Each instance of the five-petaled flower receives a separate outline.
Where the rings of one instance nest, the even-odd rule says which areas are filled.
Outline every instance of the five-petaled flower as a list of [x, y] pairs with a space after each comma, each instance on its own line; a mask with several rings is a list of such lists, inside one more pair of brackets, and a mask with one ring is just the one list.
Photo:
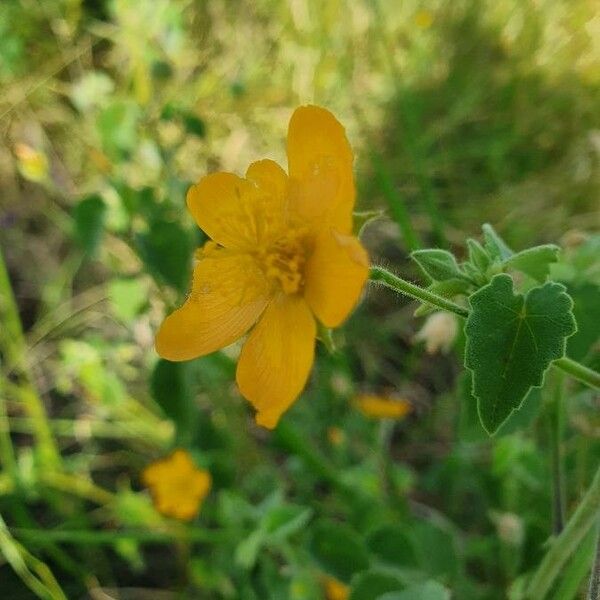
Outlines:
[[197, 223], [211, 239], [197, 252], [191, 292], [184, 305], [166, 318], [155, 339], [158, 354], [171, 361], [187, 360], [213, 352], [234, 342], [251, 329], [240, 355], [236, 377], [240, 392], [256, 407], [256, 422], [271, 429], [304, 388], [313, 363], [317, 329], [315, 317], [327, 328], [339, 327], [356, 305], [368, 275], [369, 263], [367, 253], [352, 232], [352, 217], [355, 195], [352, 167], [353, 156], [343, 128], [330, 112], [314, 105], [297, 108], [290, 120], [287, 140], [288, 174], [273, 160], [261, 160], [250, 165], [244, 178], [225, 172], [210, 174], [189, 190], [186, 203]]
[[178, 448], [171, 455], [152, 463], [145, 468], [142, 475], [142, 481], [150, 490], [154, 505], [161, 514], [181, 520], [191, 520], [196, 516], [203, 501], [210, 490], [212, 481], [210, 474], [206, 471], [197, 468], [188, 452]]

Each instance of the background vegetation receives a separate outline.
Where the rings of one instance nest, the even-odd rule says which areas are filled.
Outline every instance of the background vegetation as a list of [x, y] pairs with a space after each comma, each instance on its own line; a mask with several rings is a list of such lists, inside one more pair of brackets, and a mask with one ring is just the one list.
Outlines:
[[[432, 578], [461, 599], [500, 599], [539, 563], [553, 529], [552, 439], [561, 437], [565, 505], [570, 513], [589, 483], [600, 458], [598, 397], [569, 383], [565, 410], [551, 400], [560, 382], [552, 381], [492, 440], [478, 423], [468, 381], [461, 369], [463, 343], [460, 334], [451, 353], [430, 355], [413, 337], [423, 323], [413, 317], [414, 307], [383, 290], [371, 289], [347, 325], [335, 335], [336, 353], [320, 347], [310, 386], [273, 434], [257, 427], [233, 383], [235, 348], [178, 366], [157, 360], [152, 337], [165, 313], [182, 301], [188, 288], [192, 251], [203, 239], [185, 208], [185, 189], [205, 173], [220, 169], [243, 173], [250, 161], [268, 156], [285, 164], [284, 136], [292, 108], [309, 101], [327, 107], [344, 123], [355, 151], [360, 210], [385, 209], [388, 217], [370, 224], [363, 236], [372, 258], [418, 281], [422, 276], [407, 257], [409, 251], [430, 243], [465, 255], [465, 239], [488, 220], [514, 248], [559, 240], [565, 251], [555, 273], [574, 295], [580, 331], [569, 344], [570, 356], [597, 367], [600, 284], [598, 226], [600, 179], [600, 9], [594, 0], [402, 0], [152, 0], [1, 0], [0, 17], [0, 595], [4, 598], [178, 598], [305, 599], [336, 598], [325, 576], [353, 586], [352, 600], [375, 599], [392, 587]], [[139, 478], [143, 467], [178, 446], [187, 448], [213, 476], [213, 488], [195, 522], [183, 525], [158, 515]], [[590, 532], [549, 597], [565, 600], [581, 594], [592, 561], [594, 532]], [[354, 399], [361, 391], [410, 401], [413, 412], [401, 421], [379, 420], [358, 410]]]

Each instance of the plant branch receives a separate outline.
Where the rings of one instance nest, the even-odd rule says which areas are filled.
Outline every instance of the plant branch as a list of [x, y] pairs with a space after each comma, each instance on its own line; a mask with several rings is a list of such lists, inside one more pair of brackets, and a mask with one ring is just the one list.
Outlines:
[[[469, 315], [469, 310], [445, 298], [407, 281], [379, 266], [372, 266], [370, 270], [370, 281], [383, 285], [403, 295], [418, 301], [455, 314], [466, 319]], [[554, 361], [553, 365], [591, 388], [600, 389], [600, 374], [589, 368], [567, 357]]]
[[421, 287], [411, 283], [393, 274], [382, 267], [378, 266], [372, 266], [370, 270], [370, 280], [385, 286], [401, 294], [422, 302], [453, 313], [464, 318], [468, 318], [469, 310], [449, 300], [431, 292]]

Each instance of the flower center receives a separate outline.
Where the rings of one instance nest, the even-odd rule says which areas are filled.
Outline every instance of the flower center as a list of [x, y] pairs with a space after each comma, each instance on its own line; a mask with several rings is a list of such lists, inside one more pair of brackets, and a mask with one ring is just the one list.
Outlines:
[[285, 294], [294, 294], [301, 290], [304, 283], [304, 275], [303, 271], [306, 260], [306, 248], [305, 241], [302, 235], [297, 233], [289, 233], [270, 245], [261, 255], [261, 261], [266, 277], [281, 288]]

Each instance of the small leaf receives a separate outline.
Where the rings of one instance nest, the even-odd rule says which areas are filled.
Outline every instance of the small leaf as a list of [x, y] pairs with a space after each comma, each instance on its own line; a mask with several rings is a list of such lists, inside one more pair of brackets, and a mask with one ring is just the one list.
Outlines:
[[385, 211], [381, 209], [376, 210], [358, 211], [353, 213], [353, 229], [356, 235], [360, 238], [365, 230], [371, 223], [384, 217], [385, 215]]
[[116, 101], [104, 108], [97, 118], [97, 126], [100, 136], [103, 148], [112, 158], [119, 159], [126, 153], [133, 150], [137, 140], [137, 126], [141, 115], [138, 105], [132, 101]]
[[426, 275], [435, 281], [443, 281], [454, 278], [462, 278], [464, 276], [459, 267], [454, 256], [450, 253], [444, 250], [438, 249], [424, 249], [411, 252], [411, 258], [417, 262]]
[[[455, 278], [442, 281], [437, 281], [430, 284], [426, 289], [434, 293], [449, 299], [452, 299], [460, 295], [467, 295], [470, 290], [472, 285], [468, 280]], [[414, 316], [418, 317], [427, 315], [440, 309], [439, 308], [429, 304], [423, 303], [414, 311]]]
[[413, 585], [400, 592], [389, 592], [379, 596], [377, 600], [450, 600], [450, 592], [443, 586], [437, 582], [430, 580], [420, 584]]
[[187, 233], [178, 223], [166, 221], [157, 221], [152, 224], [148, 233], [142, 235], [137, 238], [139, 253], [151, 272], [180, 291], [185, 291], [191, 278], [191, 270], [189, 266], [191, 250], [191, 243]]
[[531, 289], [526, 296], [514, 294], [512, 278], [504, 273], [494, 277], [492, 281], [470, 297], [471, 311], [465, 327], [467, 338], [465, 364], [473, 373], [473, 395], [477, 398], [479, 414], [482, 424], [488, 433], [493, 434], [515, 409], [519, 407], [531, 388], [541, 386], [546, 371], [552, 362], [564, 356], [567, 338], [577, 330], [572, 310], [573, 302], [561, 284], [550, 282], [542, 286]]
[[309, 546], [310, 551], [325, 572], [344, 582], [349, 582], [355, 572], [366, 570], [369, 565], [369, 557], [360, 537], [348, 526], [330, 521], [322, 520], [317, 523], [313, 530], [313, 534]]
[[190, 385], [190, 372], [193, 363], [171, 362], [161, 359], [157, 362], [152, 374], [150, 386], [153, 398], [160, 406], [168, 418], [175, 422], [179, 436], [189, 434], [193, 429], [195, 411], [193, 394]]
[[199, 118], [191, 113], [183, 113], [182, 116], [184, 126], [187, 132], [200, 138], [205, 137], [206, 133], [206, 127], [204, 121]]
[[76, 240], [88, 256], [93, 255], [100, 243], [104, 227], [107, 207], [101, 197], [97, 195], [93, 195], [84, 199], [76, 205], [73, 211], [74, 225], [74, 236]]
[[487, 223], [482, 226], [482, 229], [485, 241], [485, 248], [492, 258], [496, 259], [505, 260], [511, 256], [512, 256], [513, 252], [490, 224]]
[[283, 540], [292, 535], [304, 527], [308, 522], [312, 515], [312, 510], [303, 506], [291, 505], [279, 505], [269, 510], [265, 515], [260, 525], [268, 535], [271, 541], [278, 541]]
[[376, 556], [378, 560], [389, 565], [399, 567], [413, 567], [418, 565], [418, 560], [416, 554], [415, 547], [412, 540], [401, 525], [387, 524], [371, 532], [367, 538], [367, 545], [371, 553]]
[[513, 255], [504, 261], [504, 266], [512, 268], [522, 272], [528, 275], [539, 282], [544, 282], [548, 277], [550, 270], [550, 265], [556, 262], [558, 257], [559, 247], [555, 245], [549, 244], [527, 249]]
[[247, 571], [252, 568], [256, 562], [259, 553], [265, 540], [265, 532], [259, 529], [254, 531], [247, 537], [240, 542], [236, 548], [234, 556], [235, 563]]
[[405, 586], [404, 582], [397, 577], [384, 571], [378, 570], [370, 570], [359, 574], [353, 578], [349, 598], [349, 600], [376, 600], [384, 594], [388, 592], [397, 592], [403, 590]]
[[148, 293], [147, 286], [142, 279], [113, 279], [108, 286], [108, 294], [111, 306], [114, 313], [118, 318], [125, 322], [133, 321], [147, 301], [148, 297]]
[[476, 240], [470, 238], [467, 239], [467, 243], [469, 254], [469, 262], [482, 273], [485, 273], [492, 261], [490, 256], [488, 253]]

